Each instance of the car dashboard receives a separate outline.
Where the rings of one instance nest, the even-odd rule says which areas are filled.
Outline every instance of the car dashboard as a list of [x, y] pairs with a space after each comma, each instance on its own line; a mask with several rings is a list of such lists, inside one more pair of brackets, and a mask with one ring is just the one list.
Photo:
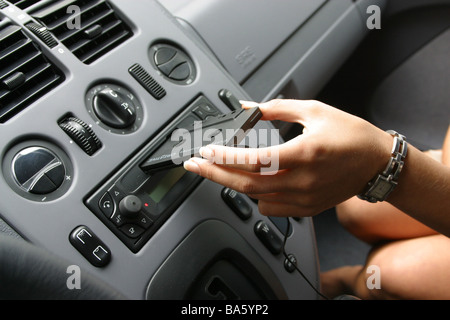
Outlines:
[[[0, 1], [0, 148], [2, 164], [0, 178], [0, 212], [2, 230], [49, 251], [106, 283], [129, 299], [318, 299], [317, 292], [292, 268], [294, 263], [316, 288], [320, 288], [318, 259], [312, 218], [281, 218], [261, 216], [256, 203], [246, 196], [185, 171], [182, 167], [149, 173], [142, 169], [142, 164], [175, 129], [211, 116], [229, 113], [238, 108], [234, 100], [266, 101], [275, 98], [313, 98], [325, 84], [366, 34], [364, 1], [284, 1], [268, 0], [224, 1], [80, 0]], [[282, 143], [290, 124], [259, 121], [256, 129], [275, 130], [280, 134], [270, 144]], [[283, 242], [286, 235], [285, 251], [291, 260], [283, 256]]]

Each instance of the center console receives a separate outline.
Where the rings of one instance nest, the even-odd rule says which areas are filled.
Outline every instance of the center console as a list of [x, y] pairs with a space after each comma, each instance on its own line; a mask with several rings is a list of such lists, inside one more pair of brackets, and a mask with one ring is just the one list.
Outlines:
[[[140, 166], [176, 128], [183, 128], [208, 117], [231, 113], [237, 106], [222, 96], [225, 89], [236, 100], [252, 99], [239, 83], [251, 73], [230, 73], [205, 44], [157, 1], [92, 0], [32, 1], [29, 6], [2, 2], [0, 27], [2, 82], [0, 124], [2, 168], [0, 178], [0, 213], [3, 223], [13, 229], [21, 237], [56, 254], [106, 282], [125, 296], [134, 299], [317, 299], [316, 293], [295, 269], [296, 265], [315, 287], [319, 287], [318, 262], [312, 220], [261, 216], [256, 202], [245, 195], [206, 180], [179, 167], [149, 173]], [[320, 9], [325, 1], [316, 1], [303, 11], [302, 22]], [[252, 54], [243, 53], [238, 60], [247, 66], [251, 66]], [[275, 129], [272, 123], [259, 121], [255, 129]], [[69, 28], [68, 22], [75, 23], [80, 15], [80, 28]], [[70, 5], [77, 5], [81, 11], [71, 16]], [[284, 237], [288, 239], [285, 247], [289, 260], [282, 254]], [[298, 24], [279, 31], [284, 36]]]

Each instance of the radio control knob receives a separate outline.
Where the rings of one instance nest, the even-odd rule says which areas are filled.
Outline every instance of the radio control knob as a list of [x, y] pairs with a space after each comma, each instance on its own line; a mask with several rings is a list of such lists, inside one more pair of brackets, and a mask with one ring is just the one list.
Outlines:
[[121, 213], [124, 217], [129, 218], [133, 218], [137, 217], [142, 208], [142, 202], [137, 196], [133, 195], [128, 195], [120, 201], [119, 205], [119, 209]]

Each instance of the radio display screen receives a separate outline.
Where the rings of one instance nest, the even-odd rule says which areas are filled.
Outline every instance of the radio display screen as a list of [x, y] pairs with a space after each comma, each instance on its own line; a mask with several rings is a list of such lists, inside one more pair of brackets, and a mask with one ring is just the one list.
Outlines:
[[159, 203], [178, 181], [183, 177], [186, 171], [182, 166], [178, 167], [172, 169], [168, 171], [164, 177], [160, 180], [158, 184], [151, 189], [148, 193], [150, 197], [155, 203]]

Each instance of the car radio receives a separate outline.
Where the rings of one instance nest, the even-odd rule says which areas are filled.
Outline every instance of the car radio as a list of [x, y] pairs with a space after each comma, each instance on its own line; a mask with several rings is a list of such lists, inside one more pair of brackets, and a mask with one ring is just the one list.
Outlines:
[[[227, 114], [222, 114], [205, 96], [200, 96], [192, 103], [122, 169], [104, 185], [86, 200], [86, 204], [119, 238], [131, 251], [137, 252], [163, 224], [203, 178], [187, 171], [181, 166], [182, 162], [172, 161], [170, 155], [171, 149], [181, 142], [172, 140], [172, 134], [176, 129], [181, 129], [188, 133], [193, 133], [192, 127], [198, 123], [205, 124], [209, 128], [213, 127], [220, 131], [235, 127], [236, 135], [221, 143], [227, 145], [237, 145], [248, 130], [256, 124], [261, 117], [261, 113], [258, 108], [251, 110], [235, 110]], [[161, 152], [170, 154], [164, 161], [154, 161]], [[198, 150], [200, 146], [209, 142], [202, 139], [194, 149]], [[194, 152], [189, 152], [187, 156], [198, 155]]]

